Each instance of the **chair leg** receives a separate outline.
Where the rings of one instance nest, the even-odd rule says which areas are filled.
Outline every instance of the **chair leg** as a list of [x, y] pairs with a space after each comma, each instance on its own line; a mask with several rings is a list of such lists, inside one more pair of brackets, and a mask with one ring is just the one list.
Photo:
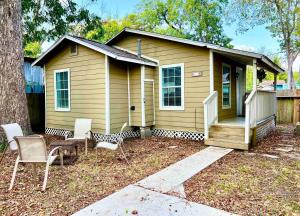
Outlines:
[[60, 151], [59, 150], [60, 160], [61, 169], [63, 169], [63, 153], [64, 152]]
[[47, 163], [45, 173], [44, 181], [43, 182], [42, 191], [45, 191], [46, 187], [47, 181], [49, 170], [49, 165], [50, 165], [48, 161]]
[[123, 153], [124, 158], [126, 161], [129, 166], [129, 162], [123, 150], [122, 145], [119, 145], [122, 155]]
[[86, 137], [85, 142], [85, 155], [87, 155], [87, 143], [88, 141]]
[[12, 189], [15, 179], [17, 171], [19, 160], [19, 155], [16, 160], [14, 169], [11, 181], [9, 189], [10, 191]]

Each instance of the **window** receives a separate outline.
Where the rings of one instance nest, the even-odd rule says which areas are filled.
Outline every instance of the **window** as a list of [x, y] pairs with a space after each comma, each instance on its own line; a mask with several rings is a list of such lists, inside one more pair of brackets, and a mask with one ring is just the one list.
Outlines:
[[160, 109], [163, 110], [184, 110], [184, 64], [178, 64], [174, 65], [169, 65], [161, 66], [160, 69]]
[[232, 107], [231, 106], [231, 69], [230, 65], [224, 64], [222, 64], [222, 106], [224, 109]]
[[70, 111], [70, 73], [69, 69], [65, 69], [61, 70], [58, 70], [54, 71], [54, 78], [55, 96], [55, 110], [58, 111]]

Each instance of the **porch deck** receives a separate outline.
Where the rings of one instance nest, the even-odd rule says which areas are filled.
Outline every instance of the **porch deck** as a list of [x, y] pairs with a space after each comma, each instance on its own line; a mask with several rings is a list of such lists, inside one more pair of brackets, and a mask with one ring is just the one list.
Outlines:
[[234, 117], [236, 118], [231, 118], [222, 120], [217, 123], [217, 125], [224, 126], [230, 126], [243, 127], [244, 129], [245, 125], [245, 117]]

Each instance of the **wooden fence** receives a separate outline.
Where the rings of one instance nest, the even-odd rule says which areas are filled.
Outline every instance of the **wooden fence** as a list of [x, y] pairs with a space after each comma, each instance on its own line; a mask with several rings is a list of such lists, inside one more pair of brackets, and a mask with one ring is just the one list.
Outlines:
[[297, 124], [297, 122], [300, 122], [300, 90], [280, 90], [282, 91], [277, 91], [277, 122], [280, 123], [290, 123]]
[[44, 93], [29, 93], [25, 95], [28, 97], [27, 98], [29, 115], [30, 119], [31, 127], [33, 132], [37, 133], [41, 133], [45, 131], [45, 98]]

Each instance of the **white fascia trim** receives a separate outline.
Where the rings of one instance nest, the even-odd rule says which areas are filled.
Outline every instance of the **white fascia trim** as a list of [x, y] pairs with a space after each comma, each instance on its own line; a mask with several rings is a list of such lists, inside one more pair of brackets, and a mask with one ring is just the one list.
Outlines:
[[[54, 103], [55, 107], [55, 111], [62, 112], [69, 112], [71, 109], [71, 94], [70, 90], [71, 92], [70, 84], [71, 80], [70, 79], [70, 69], [68, 68], [64, 69], [62, 69], [54, 70], [54, 96], [55, 102], [54, 100], [55, 104]], [[63, 72], [67, 72], [68, 74], [68, 108], [58, 108], [57, 105], [56, 87], [56, 73], [60, 73]]]
[[44, 53], [36, 60], [32, 63], [32, 66], [36, 65], [40, 60], [41, 60], [50, 52], [57, 46], [65, 39], [67, 39], [74, 42], [89, 48], [104, 54], [117, 60], [118, 60], [135, 63], [139, 64], [143, 64], [151, 66], [158, 66], [154, 63], [146, 62], [139, 60], [132, 59], [116, 55], [98, 47], [82, 41], [78, 39], [74, 38], [70, 36], [66, 35], [60, 39], [55, 43]]
[[105, 122], [106, 128], [105, 132], [107, 136], [108, 135], [110, 134], [110, 82], [109, 65], [109, 58], [106, 54], [105, 57]]
[[214, 63], [213, 50], [211, 49], [209, 49], [209, 59], [210, 75], [210, 93], [211, 95], [214, 91]]
[[[222, 109], [231, 109], [232, 101], [231, 95], [232, 89], [232, 70], [231, 65], [224, 63], [222, 63]], [[230, 76], [229, 74], [230, 80], [230, 86], [229, 97], [229, 101], [230, 105], [228, 106], [229, 105], [224, 106], [223, 101], [223, 68], [224, 66], [229, 67], [230, 71]]]
[[131, 99], [130, 84], [130, 69], [128, 64], [127, 66], [127, 73], [128, 89], [128, 122], [129, 120], [128, 125], [131, 126]]
[[142, 122], [142, 127], [145, 127], [146, 126], [145, 113], [145, 89], [144, 85], [145, 73], [145, 66], [143, 65], [141, 65], [141, 106]]
[[[179, 64], [161, 65], [159, 68], [159, 109], [162, 110], [179, 111], [183, 111], [185, 108], [185, 100], [184, 89], [185, 83], [184, 78], [185, 74], [184, 69], [184, 63], [179, 63]], [[181, 106], [163, 106], [162, 97], [162, 69], [164, 68], [175, 67], [179, 67], [177, 66], [181, 67]]]
[[[127, 49], [117, 46], [114, 45], [113, 47], [118, 49], [132, 54], [137, 55], [137, 53]], [[142, 54], [141, 57], [157, 63], [159, 66], [159, 60], [152, 58]]]

